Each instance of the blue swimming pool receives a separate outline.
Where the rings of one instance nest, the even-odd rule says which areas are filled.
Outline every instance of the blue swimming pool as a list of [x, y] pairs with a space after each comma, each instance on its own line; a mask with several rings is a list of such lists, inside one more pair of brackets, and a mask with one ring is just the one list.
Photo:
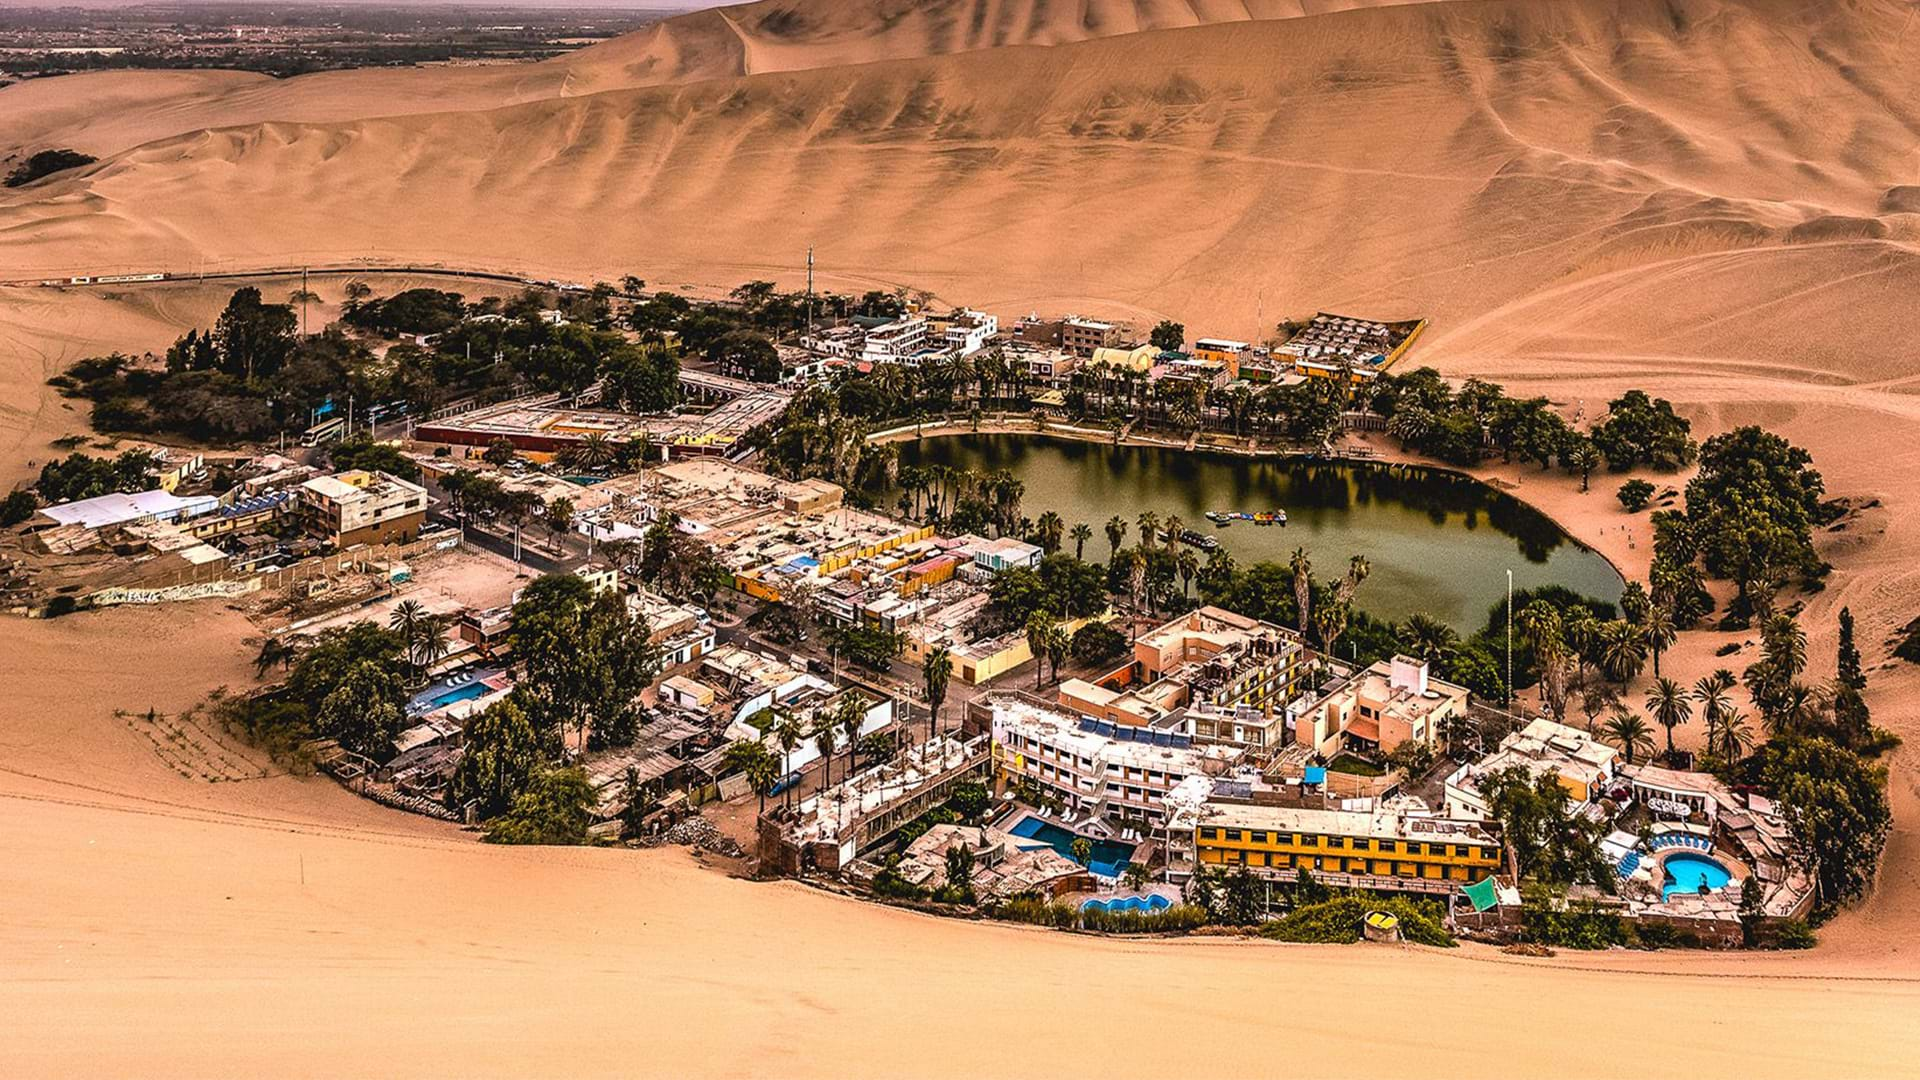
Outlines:
[[[1134, 845], [1104, 840], [1088, 839], [1092, 850], [1087, 866], [1093, 873], [1115, 879], [1122, 874], [1131, 860]], [[1028, 815], [1015, 824], [1010, 831], [1016, 836], [1040, 841], [1069, 858], [1073, 857], [1072, 844], [1078, 837], [1075, 833]]]
[[1155, 893], [1143, 896], [1116, 897], [1105, 900], [1094, 899], [1084, 902], [1081, 910], [1098, 909], [1113, 913], [1126, 912], [1156, 912], [1168, 909], [1173, 902], [1166, 897]]
[[1703, 885], [1710, 891], [1718, 891], [1729, 883], [1731, 876], [1726, 867], [1716, 860], [1705, 855], [1688, 852], [1681, 852], [1668, 857], [1664, 864], [1666, 878], [1662, 891], [1663, 900], [1678, 894], [1698, 893]]
[[447, 688], [434, 693], [424, 693], [409, 703], [409, 712], [420, 716], [459, 702], [476, 699], [490, 692], [491, 688], [477, 679], [461, 686]]

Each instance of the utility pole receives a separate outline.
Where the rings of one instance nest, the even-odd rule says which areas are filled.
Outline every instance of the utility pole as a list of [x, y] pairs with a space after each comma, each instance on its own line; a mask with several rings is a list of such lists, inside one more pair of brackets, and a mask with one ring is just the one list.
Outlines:
[[813, 337], [814, 327], [814, 248], [810, 245], [807, 251], [807, 330], [809, 338]]
[[301, 330], [302, 336], [310, 335], [308, 316], [308, 300], [310, 295], [308, 272], [308, 268], [303, 267], [302, 272], [301, 303], [302, 302]]

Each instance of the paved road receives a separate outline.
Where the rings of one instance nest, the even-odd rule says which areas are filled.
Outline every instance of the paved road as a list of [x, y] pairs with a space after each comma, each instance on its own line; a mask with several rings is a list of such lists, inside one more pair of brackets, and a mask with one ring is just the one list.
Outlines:
[[[465, 543], [511, 560], [515, 557], [512, 535], [501, 536], [484, 530], [471, 523], [467, 523], [464, 528]], [[524, 542], [524, 531], [519, 563], [542, 574], [568, 572], [582, 560], [561, 562], [548, 558], [536, 551]], [[458, 525], [457, 520], [445, 515], [434, 515], [434, 521], [450, 525]]]

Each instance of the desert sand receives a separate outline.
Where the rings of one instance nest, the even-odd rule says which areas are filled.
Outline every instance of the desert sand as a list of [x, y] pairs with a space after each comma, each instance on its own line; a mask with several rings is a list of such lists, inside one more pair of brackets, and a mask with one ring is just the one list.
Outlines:
[[[89, 76], [0, 89], [0, 154], [70, 144], [104, 158], [78, 173], [0, 195], [0, 277], [401, 260], [723, 288], [758, 275], [797, 285], [803, 249], [817, 247], [826, 288], [914, 286], [1011, 316], [1033, 309], [1183, 320], [1192, 334], [1262, 337], [1279, 318], [1324, 309], [1435, 319], [1414, 360], [1596, 414], [1629, 385], [1672, 398], [1703, 434], [1760, 422], [1812, 450], [1833, 494], [1879, 504], [1821, 542], [1837, 570], [1805, 612], [1816, 678], [1831, 671], [1833, 615], [1845, 603], [1859, 616], [1877, 721], [1919, 739], [1920, 669], [1886, 663], [1885, 635], [1920, 612], [1920, 360], [1906, 344], [1920, 272], [1920, 90], [1913, 5], [1886, 0], [1814, 5], [1765, 0], [1340, 3], [812, 3], [705, 12], [527, 70], [338, 73], [280, 82], [217, 74]], [[1281, 1064], [1323, 1074], [1434, 1071], [1510, 1074], [1871, 1075], [1910, 1069], [1920, 936], [1920, 795], [1909, 749], [1894, 759], [1895, 830], [1878, 890], [1801, 956], [1605, 955], [1522, 962], [1490, 953], [1102, 941], [940, 921], [700, 871], [681, 853], [486, 850], [459, 833], [361, 803], [321, 780], [182, 777], [113, 709], [177, 711], [211, 685], [245, 681], [239, 617], [205, 606], [0, 626], [0, 957], [0, 1011], [23, 1036], [0, 1040], [5, 1075], [334, 1073], [1020, 1074]], [[0, 288], [0, 445], [10, 480], [84, 422], [40, 382], [92, 351], [156, 349], [218, 308], [227, 286], [110, 292]], [[1584, 496], [1561, 476], [1487, 469], [1631, 572], [1644, 571], [1645, 525], [1620, 511], [1607, 476]], [[1720, 634], [1690, 634], [1666, 664], [1687, 681], [1716, 666]]]

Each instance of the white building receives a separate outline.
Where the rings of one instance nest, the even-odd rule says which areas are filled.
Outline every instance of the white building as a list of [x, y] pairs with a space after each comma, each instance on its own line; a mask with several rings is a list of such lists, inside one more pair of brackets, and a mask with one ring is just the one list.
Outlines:
[[869, 330], [866, 335], [861, 360], [871, 363], [908, 363], [927, 348], [929, 340], [929, 328], [927, 318], [919, 315], [908, 315]]
[[962, 309], [953, 316], [946, 330], [944, 339], [947, 347], [958, 355], [969, 355], [980, 350], [999, 333], [997, 318], [990, 314], [969, 309]]
[[992, 729], [997, 766], [1008, 778], [1025, 778], [1064, 805], [1066, 815], [1160, 829], [1169, 817], [1168, 795], [1193, 777], [1222, 775], [1243, 756], [1240, 750], [1224, 746], [1194, 746], [1187, 737], [1176, 732], [1152, 730], [1129, 731], [1133, 738], [1108, 737], [1092, 730], [1096, 722], [1017, 699], [1002, 699], [994, 701]]

